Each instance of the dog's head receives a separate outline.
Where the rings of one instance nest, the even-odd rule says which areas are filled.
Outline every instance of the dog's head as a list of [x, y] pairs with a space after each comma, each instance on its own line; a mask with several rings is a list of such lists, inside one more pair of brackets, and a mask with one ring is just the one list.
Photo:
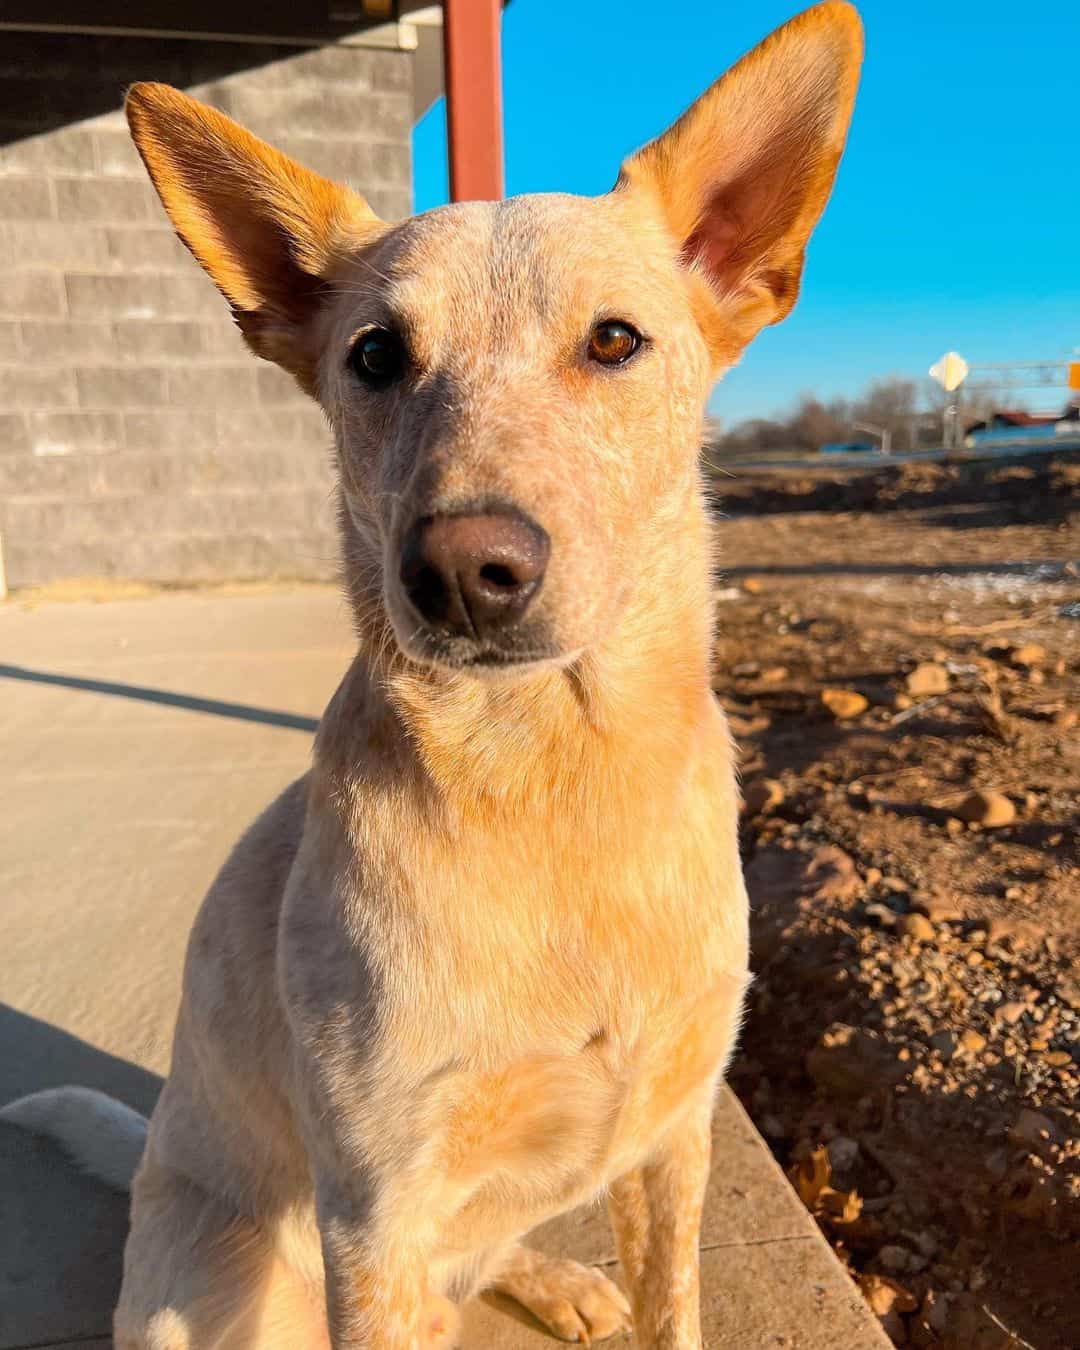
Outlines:
[[348, 580], [355, 599], [384, 614], [407, 658], [480, 671], [570, 660], [610, 635], [641, 584], [659, 540], [678, 537], [678, 523], [695, 499], [702, 413], [709, 388], [762, 326], [782, 319], [796, 300], [805, 246], [831, 188], [854, 97], [861, 47], [860, 21], [848, 3], [820, 4], [777, 31], [710, 88], [665, 134], [625, 162], [613, 191], [596, 200], [552, 195], [449, 206], [392, 226], [377, 220], [360, 196], [297, 165], [213, 110], [164, 85], [136, 84], [126, 102], [133, 135], [178, 233], [224, 294], [251, 348], [287, 369], [322, 405], [335, 431], [342, 494]]

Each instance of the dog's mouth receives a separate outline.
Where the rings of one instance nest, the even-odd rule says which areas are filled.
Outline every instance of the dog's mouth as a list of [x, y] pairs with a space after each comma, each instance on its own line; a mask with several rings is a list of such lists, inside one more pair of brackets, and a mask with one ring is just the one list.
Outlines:
[[405, 641], [398, 632], [398, 645], [409, 659], [431, 667], [474, 674], [479, 677], [511, 676], [530, 672], [542, 667], [564, 663], [565, 654], [530, 624], [531, 631], [505, 633], [496, 641], [440, 633], [426, 628], [412, 631]]

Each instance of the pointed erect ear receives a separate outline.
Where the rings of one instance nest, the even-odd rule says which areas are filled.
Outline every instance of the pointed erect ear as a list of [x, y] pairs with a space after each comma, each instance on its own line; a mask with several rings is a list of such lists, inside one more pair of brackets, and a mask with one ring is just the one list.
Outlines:
[[852, 5], [831, 0], [801, 14], [772, 34], [712, 86], [669, 130], [624, 164], [619, 188], [650, 194], [676, 239], [685, 265], [709, 284], [695, 307], [718, 362], [730, 360], [763, 325], [777, 322], [789, 312], [797, 297], [806, 243], [830, 193], [850, 119], [862, 53], [862, 25]]
[[126, 111], [133, 138], [177, 233], [228, 300], [247, 342], [258, 354], [287, 368], [310, 393], [313, 385], [315, 351], [308, 330], [333, 263], [350, 247], [360, 246], [383, 228], [361, 196], [308, 170], [250, 134], [226, 116], [167, 85], [138, 82], [127, 93]]

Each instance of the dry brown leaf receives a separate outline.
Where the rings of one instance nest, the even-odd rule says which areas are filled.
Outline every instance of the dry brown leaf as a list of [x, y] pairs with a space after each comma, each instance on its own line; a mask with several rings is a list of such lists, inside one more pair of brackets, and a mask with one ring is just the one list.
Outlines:
[[854, 1224], [862, 1213], [862, 1200], [857, 1190], [841, 1191], [831, 1187], [832, 1168], [827, 1149], [820, 1145], [810, 1155], [792, 1168], [789, 1175], [804, 1205], [814, 1216], [826, 1218], [833, 1225]]

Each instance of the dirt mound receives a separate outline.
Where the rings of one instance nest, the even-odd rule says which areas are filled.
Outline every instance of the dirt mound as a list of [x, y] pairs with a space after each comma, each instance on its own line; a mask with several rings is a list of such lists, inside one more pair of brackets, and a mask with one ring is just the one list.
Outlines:
[[[1080, 1243], [1080, 618], [1075, 516], [1077, 464], [999, 467], [991, 482], [1006, 502], [1045, 492], [1064, 503], [1058, 517], [964, 531], [962, 551], [951, 526], [917, 518], [909, 503], [968, 490], [951, 466], [898, 467], [874, 476], [874, 515], [849, 510], [724, 521], [717, 526], [728, 577], [719, 592], [715, 683], [740, 745], [747, 800], [741, 835], [752, 901], [755, 983], [733, 1084], [897, 1344], [921, 1347], [1062, 1350], [1080, 1345], [1080, 1294], [1074, 1279]], [[806, 489], [774, 478], [769, 492], [798, 497]], [[849, 490], [838, 478], [810, 485], [815, 494]]]
[[947, 464], [914, 462], [839, 473], [811, 461], [807, 472], [773, 473], [734, 470], [713, 480], [713, 494], [717, 509], [728, 516], [763, 515], [790, 512], [879, 512], [914, 511], [934, 514], [941, 526], [961, 525], [973, 518], [980, 524], [1002, 526], [1018, 523], [1045, 523], [1067, 518], [1080, 501], [1080, 452], [1068, 452], [1054, 456], [1034, 456], [1021, 462], [1012, 461]]

